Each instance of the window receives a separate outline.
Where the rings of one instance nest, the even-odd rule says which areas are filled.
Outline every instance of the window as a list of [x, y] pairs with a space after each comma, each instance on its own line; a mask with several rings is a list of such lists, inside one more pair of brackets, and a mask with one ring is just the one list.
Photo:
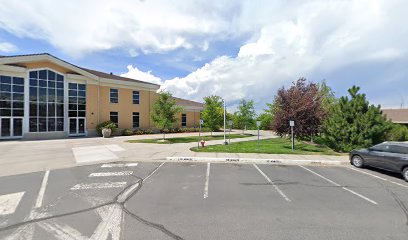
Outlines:
[[384, 152], [388, 152], [389, 148], [389, 145], [385, 143], [381, 143], [381, 144], [376, 145], [370, 148], [373, 151]]
[[114, 122], [116, 126], [117, 128], [118, 126], [118, 112], [110, 112], [110, 121]]
[[394, 153], [403, 154], [408, 154], [408, 148], [407, 146], [395, 145], [390, 145], [390, 152]]
[[0, 116], [13, 117], [24, 117], [24, 78], [5, 76], [0, 76]]
[[68, 94], [69, 100], [68, 111], [68, 115], [70, 118], [75, 117], [85, 117], [86, 115], [86, 84], [70, 83], [68, 85]]
[[139, 91], [133, 91], [132, 100], [133, 104], [139, 104], [140, 102], [140, 95]]
[[56, 72], [48, 70], [40, 70], [38, 71], [31, 71], [29, 74], [29, 127], [29, 132], [45, 132], [64, 131], [64, 76], [56, 73]]
[[118, 103], [118, 89], [110, 89], [110, 102], [113, 103]]
[[133, 117], [133, 128], [139, 128], [140, 126], [140, 116], [139, 112], [133, 112], [132, 119]]
[[187, 125], [187, 118], [186, 114], [182, 114], [181, 125], [182, 127], [186, 127]]

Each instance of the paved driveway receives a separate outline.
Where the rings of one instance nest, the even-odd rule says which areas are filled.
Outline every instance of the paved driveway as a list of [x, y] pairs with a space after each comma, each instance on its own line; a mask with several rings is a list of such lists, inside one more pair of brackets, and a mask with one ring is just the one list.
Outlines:
[[193, 239], [406, 239], [408, 235], [408, 184], [398, 176], [368, 169], [361, 170], [350, 167], [285, 166], [241, 164], [189, 163], [141, 163], [101, 164], [0, 178], [0, 239]]

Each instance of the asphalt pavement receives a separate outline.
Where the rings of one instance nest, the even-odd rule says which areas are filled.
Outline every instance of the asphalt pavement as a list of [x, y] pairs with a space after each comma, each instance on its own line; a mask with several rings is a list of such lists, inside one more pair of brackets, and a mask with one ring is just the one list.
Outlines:
[[92, 165], [10, 176], [0, 178], [0, 239], [79, 239], [115, 240], [124, 239], [369, 239], [406, 239], [408, 235], [408, 184], [397, 175], [371, 169], [356, 169], [350, 166], [312, 166], [218, 163], [118, 162]]

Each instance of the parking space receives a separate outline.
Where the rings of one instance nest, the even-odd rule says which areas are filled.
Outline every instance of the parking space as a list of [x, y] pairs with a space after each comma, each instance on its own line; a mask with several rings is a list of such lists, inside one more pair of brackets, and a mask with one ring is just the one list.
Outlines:
[[[406, 239], [408, 232], [408, 184], [398, 177], [369, 169], [356, 169], [351, 167], [293, 166], [242, 164], [200, 163], [165, 163], [118, 163], [104, 164], [51, 171], [33, 174], [2, 180], [0, 191], [3, 195], [9, 194], [14, 182], [21, 184], [21, 191], [34, 193], [25, 194], [13, 213], [5, 213], [0, 224], [0, 238], [13, 239], [300, 239]], [[12, 224], [40, 217], [45, 219], [31, 223], [17, 225]], [[37, 202], [43, 191], [41, 206]], [[120, 194], [125, 195], [120, 202]]]
[[405, 239], [408, 230], [406, 213], [404, 209], [405, 201], [398, 203], [389, 191], [398, 192], [393, 188], [398, 187], [401, 200], [408, 192], [405, 188], [407, 184], [399, 179], [393, 179], [401, 183], [390, 188], [368, 175], [348, 169], [348, 167], [320, 167], [224, 164], [211, 164], [208, 185], [208, 194], [205, 198], [207, 180], [206, 176], [208, 164], [175, 164], [167, 163], [143, 187], [139, 193], [127, 203], [128, 209], [145, 219], [150, 219], [165, 226], [178, 236], [189, 239], [263, 239], [269, 236], [273, 239], [297, 239], [300, 235], [307, 239], [325, 238], [330, 239], [383, 239], [389, 237], [397, 239]]

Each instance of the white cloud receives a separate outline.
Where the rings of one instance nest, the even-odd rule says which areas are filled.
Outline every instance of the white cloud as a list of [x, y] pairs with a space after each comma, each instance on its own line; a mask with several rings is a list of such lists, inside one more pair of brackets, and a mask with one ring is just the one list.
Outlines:
[[151, 72], [152, 71], [144, 72], [140, 70], [136, 67], [131, 66], [133, 65], [128, 65], [127, 67], [128, 71], [127, 73], [121, 74], [121, 76], [134, 79], [148, 82], [158, 84], [162, 84], [162, 80], [158, 77], [154, 76]]
[[[385, 61], [391, 61], [403, 57], [407, 49], [408, 31], [397, 31], [404, 14], [404, 5], [402, 1], [350, 1], [314, 1], [304, 4], [298, 4], [291, 13], [283, 12], [284, 16], [272, 22], [264, 21], [260, 30], [252, 39], [242, 46], [236, 57], [221, 56], [186, 76], [165, 81], [163, 87], [171, 91], [177, 96], [187, 97], [196, 100], [201, 100], [204, 95], [217, 94], [232, 102], [244, 97], [254, 99], [260, 102], [271, 101], [278, 87], [289, 84], [300, 77], [319, 76], [312, 81], [319, 81], [325, 78], [332, 72], [343, 67], [361, 63], [380, 60]], [[256, 16], [260, 19], [267, 18], [254, 12], [243, 14]], [[387, 84], [385, 79], [378, 79], [379, 84]], [[269, 13], [273, 15], [271, 9]], [[391, 75], [386, 78], [391, 79]]]
[[72, 56], [81, 56], [90, 52], [118, 48], [129, 48], [133, 49], [130, 53], [142, 52], [146, 53], [170, 51], [179, 48], [189, 49], [194, 48], [206, 50], [209, 40], [221, 33], [227, 32], [228, 24], [227, 9], [233, 8], [235, 4], [228, 1], [219, 1], [187, 2], [182, 0], [176, 1], [165, 1], [155, 0], [143, 1], [129, 0], [117, 1], [103, 0], [73, 1], [34, 0], [28, 1], [18, 1], [0, 0], [0, 28], [20, 37], [27, 37], [44, 40]]
[[10, 53], [15, 52], [19, 49], [16, 46], [10, 43], [6, 42], [0, 42], [0, 52], [6, 53]]
[[[408, 34], [403, 25], [408, 6], [405, 0], [340, 0], [336, 1], [318, 0], [237, 1], [227, 0], [188, 1], [181, 0], [169, 1], [160, 0], [138, 1], [133, 0], [113, 1], [106, 0], [70, 1], [35, 0], [29, 1], [14, 1], [0, 0], [0, 4], [7, 7], [0, 8], [0, 28], [20, 37], [26, 37], [45, 40], [70, 55], [79, 56], [92, 52], [116, 48], [123, 48], [132, 56], [154, 53], [167, 53], [179, 48], [191, 51], [203, 51], [212, 50], [213, 43], [223, 41], [243, 41], [237, 56], [219, 56], [186, 76], [182, 76], [172, 79], [162, 80], [151, 72], [144, 72], [136, 67], [129, 66], [126, 76], [156, 83], [163, 83], [163, 87], [171, 91], [177, 96], [200, 100], [206, 95], [217, 94], [232, 102], [244, 97], [261, 101], [270, 100], [278, 87], [289, 84], [301, 76], [323, 79], [337, 70], [362, 63], [399, 61], [407, 57]], [[176, 64], [185, 64], [176, 60], [170, 53], [168, 57]], [[203, 59], [199, 54], [193, 54], [192, 61]]]

